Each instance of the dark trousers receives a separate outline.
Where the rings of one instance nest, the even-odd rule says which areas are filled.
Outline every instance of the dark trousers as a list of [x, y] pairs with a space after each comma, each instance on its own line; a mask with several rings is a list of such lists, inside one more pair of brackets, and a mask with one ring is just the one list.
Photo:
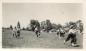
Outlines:
[[77, 44], [76, 43], [77, 39], [76, 38], [76, 34], [71, 34], [73, 33], [69, 34], [66, 40], [66, 42], [70, 40], [71, 38], [71, 43]]
[[40, 31], [36, 31], [35, 34], [36, 32], [37, 37], [40, 36]]
[[65, 32], [64, 34], [64, 32], [60, 32], [60, 37], [64, 37]]

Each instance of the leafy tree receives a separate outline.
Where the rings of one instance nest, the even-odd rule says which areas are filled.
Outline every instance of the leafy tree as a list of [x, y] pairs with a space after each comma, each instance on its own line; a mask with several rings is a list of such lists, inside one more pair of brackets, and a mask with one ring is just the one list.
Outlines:
[[22, 30], [26, 30], [23, 26]]
[[57, 25], [57, 29], [62, 28], [62, 26], [63, 25], [59, 24]]
[[46, 26], [47, 32], [50, 32], [48, 31], [52, 29], [52, 25], [50, 21], [51, 20], [46, 20], [46, 22], [47, 28]]
[[52, 29], [57, 29], [57, 25], [53, 23], [52, 25]]
[[77, 20], [79, 21], [76, 21], [77, 27], [80, 31], [81, 33], [83, 30], [83, 24], [81, 20]]
[[40, 22], [39, 24], [38, 20], [30, 20], [30, 26], [33, 32], [35, 29], [35, 27], [40, 27]]
[[22, 28], [20, 26], [20, 22], [18, 20], [17, 27], [18, 28]]

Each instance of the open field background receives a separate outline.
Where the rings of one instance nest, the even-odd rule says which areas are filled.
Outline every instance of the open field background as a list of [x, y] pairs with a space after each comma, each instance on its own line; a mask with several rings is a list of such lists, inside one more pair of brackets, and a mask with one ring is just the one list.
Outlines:
[[83, 35], [77, 35], [77, 41], [78, 39], [77, 43], [81, 46], [77, 47], [69, 47], [68, 45], [69, 43], [65, 45], [64, 44], [64, 39], [66, 38], [58, 39], [58, 38], [56, 34], [57, 33], [50, 33], [42, 32], [40, 36], [40, 38], [37, 38], [34, 32], [30, 31], [26, 31], [22, 30], [21, 33], [20, 38], [18, 39], [13, 37], [12, 34], [12, 30], [4, 30], [2, 33], [2, 48], [50, 48], [55, 49], [64, 48], [68, 48], [68, 49], [72, 48], [76, 49], [79, 48], [77, 49], [81, 48], [79, 49], [83, 48], [82, 43], [83, 45]]

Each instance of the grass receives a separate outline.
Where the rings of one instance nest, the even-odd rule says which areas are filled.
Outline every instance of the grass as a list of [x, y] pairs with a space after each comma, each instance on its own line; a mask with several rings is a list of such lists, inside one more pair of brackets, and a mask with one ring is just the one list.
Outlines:
[[[50, 33], [42, 32], [40, 36], [40, 38], [37, 38], [34, 32], [28, 31], [21, 31], [21, 35], [19, 39], [13, 37], [12, 35], [12, 31], [10, 30], [4, 30], [4, 32], [2, 32], [2, 48], [48, 48], [57, 49], [62, 48], [73, 49], [71, 48], [75, 49], [79, 49], [83, 48], [82, 43], [83, 45], [83, 36], [81, 35], [77, 35], [78, 40], [77, 40], [79, 45], [81, 46], [77, 47], [68, 47], [68, 45], [64, 45], [63, 41], [65, 40], [63, 38], [59, 40], [58, 39], [57, 35], [55, 34], [57, 33]], [[68, 42], [68, 44], [69, 44], [69, 43]]]

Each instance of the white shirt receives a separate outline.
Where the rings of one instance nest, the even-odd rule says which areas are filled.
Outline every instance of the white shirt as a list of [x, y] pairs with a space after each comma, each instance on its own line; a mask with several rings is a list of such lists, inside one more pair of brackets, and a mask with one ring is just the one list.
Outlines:
[[35, 28], [35, 32], [36, 31], [39, 29]]
[[70, 29], [68, 33], [68, 34], [72, 33], [75, 34], [76, 32], [76, 30], [74, 29]]

